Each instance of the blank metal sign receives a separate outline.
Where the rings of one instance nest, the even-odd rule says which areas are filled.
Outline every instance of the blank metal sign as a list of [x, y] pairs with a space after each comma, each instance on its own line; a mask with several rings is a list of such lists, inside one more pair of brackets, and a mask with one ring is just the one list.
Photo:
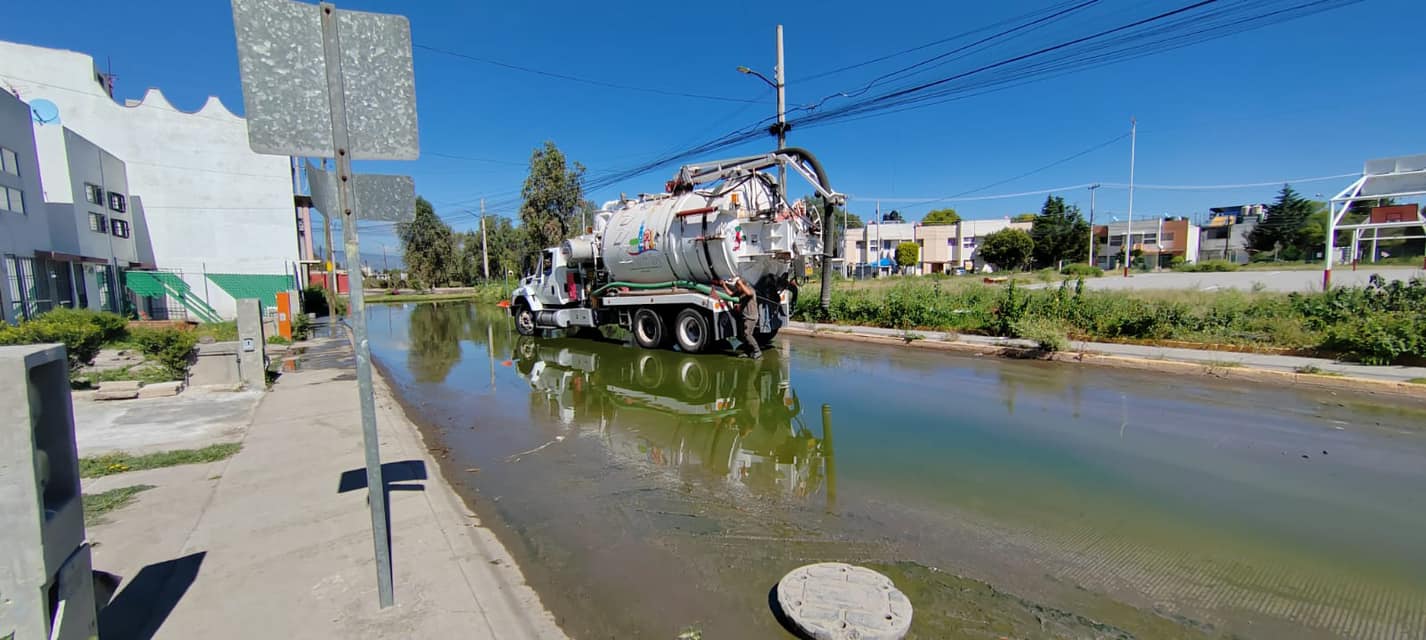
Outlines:
[[[332, 158], [331, 110], [328, 101], [320, 6], [285, 0], [231, 0], [251, 148], [258, 153]], [[404, 16], [340, 10], [336, 13], [341, 51], [340, 69], [344, 87], [343, 96], [353, 160], [415, 160], [419, 154], [413, 66], [409, 23]]]
[[[353, 178], [353, 190], [355, 201], [355, 212], [359, 220], [406, 222], [414, 217], [414, 180], [411, 176], [364, 174], [355, 174]], [[314, 207], [324, 215], [333, 218], [340, 218], [335, 175], [306, 162], [305, 171]]]

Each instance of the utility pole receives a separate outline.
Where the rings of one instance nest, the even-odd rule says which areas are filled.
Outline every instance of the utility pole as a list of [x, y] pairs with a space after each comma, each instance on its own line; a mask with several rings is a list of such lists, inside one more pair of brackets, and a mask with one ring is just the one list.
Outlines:
[[[776, 29], [776, 48], [777, 62], [775, 67], [777, 111], [777, 128], [778, 150], [785, 148], [787, 127], [785, 116], [785, 68], [783, 34], [783, 27], [780, 23]], [[786, 169], [784, 164], [778, 163], [779, 177], [779, 187], [782, 192], [782, 199], [786, 200], [788, 196], [786, 185]]]
[[[337, 284], [335, 278], [335, 256], [333, 248], [332, 225], [332, 214], [323, 210], [323, 218], [326, 266], [326, 289], [328, 294], [329, 310], [336, 308], [334, 301], [338, 293]], [[321, 160], [323, 173], [327, 171], [327, 158]]]
[[383, 272], [389, 272], [389, 262], [385, 243], [382, 243], [383, 263]]
[[481, 206], [480, 223], [481, 228], [483, 268], [484, 279], [488, 282], [490, 277], [489, 268], [486, 219], [485, 218], [485, 201], [483, 197], [480, 202]]
[[1095, 210], [1095, 199], [1097, 190], [1101, 185], [1097, 183], [1088, 186], [1091, 194], [1091, 199], [1089, 219], [1089, 246], [1087, 263], [1092, 267], [1094, 266], [1095, 234], [1094, 222]]
[[1124, 244], [1123, 248], [1125, 259], [1123, 270], [1123, 277], [1129, 277], [1130, 265], [1132, 258], [1132, 225], [1135, 163], [1136, 143], [1136, 119], [1131, 117], [1131, 163], [1128, 193], [1128, 210]]

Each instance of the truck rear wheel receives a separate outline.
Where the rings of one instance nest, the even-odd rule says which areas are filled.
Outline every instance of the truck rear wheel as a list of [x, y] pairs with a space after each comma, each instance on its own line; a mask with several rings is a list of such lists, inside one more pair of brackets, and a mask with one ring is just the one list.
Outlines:
[[527, 336], [533, 336], [538, 332], [534, 313], [527, 304], [520, 303], [515, 312], [515, 322], [517, 331], [520, 335]]
[[669, 335], [663, 316], [654, 309], [643, 307], [635, 311], [632, 321], [632, 331], [637, 342], [641, 347], [649, 349], [663, 348], [667, 346]]
[[689, 307], [680, 311], [675, 318], [673, 328], [674, 337], [682, 350], [687, 353], [694, 354], [704, 351], [708, 346], [712, 337], [709, 319], [700, 309]]

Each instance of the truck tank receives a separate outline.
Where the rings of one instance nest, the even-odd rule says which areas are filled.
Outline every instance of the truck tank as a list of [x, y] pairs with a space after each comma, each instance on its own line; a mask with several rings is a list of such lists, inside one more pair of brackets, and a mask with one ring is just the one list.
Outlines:
[[735, 275], [755, 284], [766, 276], [780, 277], [790, 272], [795, 259], [819, 250], [819, 238], [809, 233], [810, 222], [805, 215], [784, 209], [780, 215], [772, 216], [774, 195], [769, 184], [759, 180], [748, 180], [737, 186], [718, 191], [687, 191], [613, 203], [597, 214], [594, 238], [601, 261], [611, 281], [650, 284], [682, 280], [707, 284], [716, 279], [726, 279]]

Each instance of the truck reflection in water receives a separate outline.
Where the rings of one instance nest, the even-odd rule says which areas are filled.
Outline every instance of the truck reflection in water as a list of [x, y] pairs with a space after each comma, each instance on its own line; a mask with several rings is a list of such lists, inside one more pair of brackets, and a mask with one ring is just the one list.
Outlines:
[[543, 405], [553, 419], [582, 431], [596, 431], [615, 456], [638, 459], [657, 466], [675, 468], [682, 474], [702, 474], [705, 480], [722, 481], [739, 490], [798, 498], [816, 495], [825, 480], [829, 508], [835, 499], [835, 482], [829, 409], [824, 406], [820, 436], [805, 425], [800, 402], [790, 383], [790, 355], [778, 351], [759, 361], [637, 349], [616, 342], [561, 338], [521, 338], [514, 350], [514, 366], [532, 388], [532, 402]]

